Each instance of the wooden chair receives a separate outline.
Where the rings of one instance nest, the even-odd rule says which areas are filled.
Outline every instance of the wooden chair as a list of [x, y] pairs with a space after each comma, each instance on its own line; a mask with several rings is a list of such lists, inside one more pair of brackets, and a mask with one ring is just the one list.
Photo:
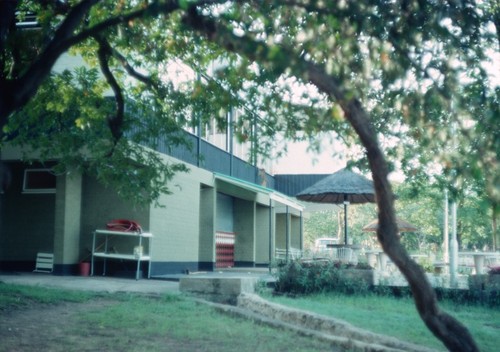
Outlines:
[[53, 271], [53, 259], [54, 255], [51, 253], [38, 252], [37, 254], [35, 271], [34, 269], [33, 272], [37, 272], [50, 273]]

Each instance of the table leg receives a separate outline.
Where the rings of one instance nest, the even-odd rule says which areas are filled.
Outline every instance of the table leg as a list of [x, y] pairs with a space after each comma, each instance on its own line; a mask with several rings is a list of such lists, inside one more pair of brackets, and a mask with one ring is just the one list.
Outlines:
[[482, 255], [474, 255], [474, 261], [476, 273], [476, 275], [480, 275], [483, 274], [484, 262], [484, 256]]
[[380, 253], [377, 255], [379, 270], [381, 271], [385, 271], [387, 263], [387, 257], [385, 253]]

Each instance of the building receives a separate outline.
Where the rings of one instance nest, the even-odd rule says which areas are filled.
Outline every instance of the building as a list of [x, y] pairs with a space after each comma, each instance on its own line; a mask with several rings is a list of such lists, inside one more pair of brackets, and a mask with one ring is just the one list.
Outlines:
[[[248, 143], [237, 144], [231, 130], [220, 131], [207, 124], [185, 132], [194, 147], [194, 153], [182, 148], [171, 150], [161, 149], [155, 150], [165, 162], [184, 162], [190, 169], [189, 173], [178, 174], [172, 182], [172, 194], [162, 195], [159, 201], [164, 207], [152, 205], [140, 208], [120, 198], [112, 189], [108, 189], [91, 176], [83, 174], [54, 175], [50, 169], [57, 161], [30, 164], [22, 163], [21, 150], [7, 146], [0, 150], [1, 166], [9, 181], [0, 186], [0, 270], [32, 271], [38, 252], [54, 253], [53, 273], [60, 275], [75, 274], [80, 262], [89, 260], [93, 251], [101, 250], [102, 243], [94, 243], [95, 229], [103, 229], [112, 219], [130, 219], [139, 222], [144, 230], [153, 234], [149, 246], [151, 260], [140, 267], [153, 277], [189, 271], [208, 270], [226, 266], [268, 267], [278, 253], [295, 253], [302, 249], [302, 217], [303, 205], [293, 198], [277, 191], [276, 178], [269, 174], [269, 165], [258, 162], [255, 155], [247, 155], [252, 148]], [[135, 238], [114, 236], [107, 245], [107, 250], [119, 256], [139, 250]], [[134, 268], [134, 261], [120, 259], [110, 265], [110, 272], [128, 271]], [[81, 60], [63, 54], [54, 70], [58, 70], [82, 64]], [[30, 14], [30, 22], [17, 22], [18, 27], [37, 28], [37, 24]], [[238, 119], [238, 111], [230, 111], [227, 118], [233, 121]], [[248, 126], [249, 133], [257, 133], [257, 119], [252, 126]]]
[[[225, 266], [248, 267], [268, 267], [278, 253], [295, 252], [302, 249], [302, 203], [275, 190], [275, 178], [257, 166], [249, 164], [231, 152], [217, 147], [201, 136], [185, 132], [196, 146], [194, 155], [181, 148], [173, 150], [168, 154], [161, 150], [157, 151], [165, 162], [185, 162], [191, 172], [178, 174], [172, 182], [172, 194], [162, 195], [158, 202], [165, 207], [150, 206], [139, 208], [121, 198], [112, 190], [105, 187], [88, 175], [76, 174], [54, 175], [50, 169], [57, 161], [29, 165], [21, 162], [21, 150], [6, 146], [1, 152], [3, 167], [9, 171], [9, 184], [0, 195], [0, 270], [29, 271], [33, 270], [38, 252], [54, 253], [54, 274], [63, 275], [76, 274], [79, 262], [90, 259], [93, 248], [100, 247], [102, 243], [93, 244], [93, 234], [96, 229], [104, 229], [107, 223], [114, 219], [131, 219], [139, 222], [144, 230], [153, 234], [151, 242], [151, 261], [141, 263], [141, 268], [153, 277], [189, 271], [210, 270]], [[108, 250], [118, 254], [132, 253], [136, 243], [134, 238], [114, 236], [110, 241]], [[115, 260], [108, 263], [108, 273], [133, 271], [136, 264], [133, 260]], [[228, 261], [227, 252], [217, 255], [220, 248], [232, 250]], [[96, 259], [98, 269], [102, 263]]]

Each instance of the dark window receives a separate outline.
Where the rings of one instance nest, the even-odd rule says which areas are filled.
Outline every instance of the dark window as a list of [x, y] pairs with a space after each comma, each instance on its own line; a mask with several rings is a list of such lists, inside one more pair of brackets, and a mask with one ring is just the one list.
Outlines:
[[24, 173], [23, 193], [55, 193], [56, 189], [56, 177], [50, 170], [46, 169], [26, 169]]

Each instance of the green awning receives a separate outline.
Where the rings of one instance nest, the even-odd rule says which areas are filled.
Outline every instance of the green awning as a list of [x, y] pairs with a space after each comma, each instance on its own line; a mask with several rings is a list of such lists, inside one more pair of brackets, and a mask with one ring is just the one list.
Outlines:
[[[233, 186], [235, 190], [239, 188], [256, 195], [260, 194], [268, 196], [271, 200], [282, 205], [290, 207], [299, 211], [303, 211], [305, 207], [303, 204], [294, 199], [272, 189], [259, 185], [234, 177], [225, 175], [218, 173], [214, 173], [214, 177], [216, 181], [220, 181], [229, 185]], [[235, 193], [241, 192], [241, 190], [235, 191]], [[240, 194], [243, 196], [246, 194]], [[234, 195], [239, 195], [237, 194], [231, 194]]]

